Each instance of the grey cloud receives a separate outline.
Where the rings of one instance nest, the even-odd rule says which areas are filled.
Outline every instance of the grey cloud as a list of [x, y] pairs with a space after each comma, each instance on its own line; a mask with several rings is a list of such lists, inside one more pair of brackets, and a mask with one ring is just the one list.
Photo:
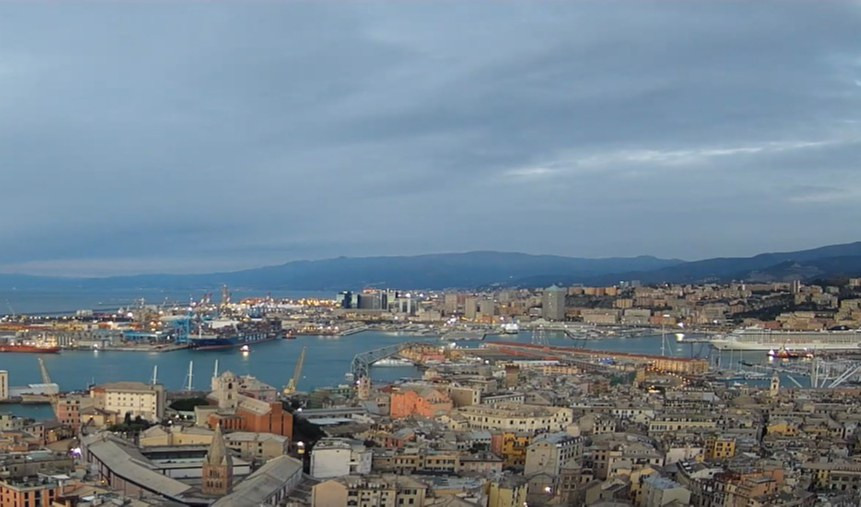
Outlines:
[[744, 254], [858, 239], [849, 219], [860, 214], [851, 198], [861, 136], [861, 55], [861, 7], [851, 2], [620, 2], [508, 3], [288, 3], [0, 4], [0, 211], [6, 219], [0, 223], [0, 271], [94, 272], [226, 269], [300, 258], [481, 249], [485, 248], [591, 256], [651, 254], [685, 258]]

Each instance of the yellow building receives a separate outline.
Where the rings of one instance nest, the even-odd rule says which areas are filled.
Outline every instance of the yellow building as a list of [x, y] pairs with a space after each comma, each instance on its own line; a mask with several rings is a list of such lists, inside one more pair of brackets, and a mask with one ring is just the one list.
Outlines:
[[704, 458], [708, 461], [719, 461], [731, 458], [736, 454], [736, 442], [734, 437], [722, 436], [710, 436], [705, 440], [704, 451]]
[[488, 499], [487, 507], [521, 507], [526, 505], [527, 497], [527, 483], [525, 478], [514, 476], [508, 476], [499, 481], [489, 482], [487, 491]]
[[531, 442], [532, 437], [531, 433], [521, 432], [502, 432], [504, 433], [492, 436], [491, 445], [491, 449], [498, 455], [503, 458], [505, 467], [521, 467], [525, 465], [527, 450]]
[[779, 419], [772, 422], [767, 426], [766, 435], [773, 436], [793, 437], [798, 435], [798, 425], [785, 419]]

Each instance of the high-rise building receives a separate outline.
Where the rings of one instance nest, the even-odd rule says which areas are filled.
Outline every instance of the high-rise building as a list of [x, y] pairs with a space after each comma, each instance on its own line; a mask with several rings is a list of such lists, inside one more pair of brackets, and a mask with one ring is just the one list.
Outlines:
[[458, 293], [446, 293], [444, 296], [444, 311], [447, 316], [455, 315], [459, 310], [458, 297]]
[[554, 285], [544, 290], [542, 298], [542, 316], [545, 320], [554, 321], [565, 321], [565, 303], [567, 290]]
[[465, 298], [464, 307], [464, 317], [469, 320], [474, 320], [476, 317], [478, 309], [478, 298], [474, 296], [469, 296]]
[[496, 305], [495, 301], [491, 298], [486, 298], [479, 301], [478, 306], [478, 310], [476, 318], [483, 321], [492, 320], [495, 313]]
[[388, 309], [388, 297], [386, 293], [381, 291], [367, 291], [358, 295], [358, 303], [357, 308], [367, 310], [383, 310]]
[[353, 295], [351, 291], [342, 291], [337, 295], [336, 300], [339, 307], [343, 309], [348, 309], [352, 308], [353, 299]]

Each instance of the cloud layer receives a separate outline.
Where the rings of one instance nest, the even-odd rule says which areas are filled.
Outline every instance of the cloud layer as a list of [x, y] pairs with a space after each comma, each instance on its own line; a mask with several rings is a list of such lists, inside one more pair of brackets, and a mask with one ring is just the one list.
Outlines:
[[0, 271], [76, 274], [231, 269], [305, 258], [496, 249], [583, 256], [652, 254], [685, 258], [736, 255], [857, 240], [861, 190], [861, 6], [856, 2], [528, 2], [248, 3], [0, 4], [0, 259]]

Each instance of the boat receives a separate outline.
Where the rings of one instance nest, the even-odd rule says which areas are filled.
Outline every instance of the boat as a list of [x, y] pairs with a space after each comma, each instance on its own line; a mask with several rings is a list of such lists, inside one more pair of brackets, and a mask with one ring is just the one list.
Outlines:
[[782, 346], [778, 351], [770, 350], [768, 351], [768, 355], [770, 358], [783, 359], [809, 359], [814, 357], [813, 352], [803, 351], [802, 352], [789, 350]]
[[247, 344], [260, 343], [276, 340], [282, 335], [280, 324], [269, 322], [240, 323], [232, 321], [215, 321], [199, 326], [198, 334], [189, 336], [189, 342], [191, 350], [224, 350]]
[[502, 332], [505, 334], [518, 334], [520, 330], [518, 323], [514, 322], [510, 322], [502, 324]]
[[407, 360], [399, 358], [390, 358], [381, 359], [372, 364], [373, 366], [380, 367], [394, 367], [409, 366], [413, 366], [413, 363]]
[[821, 350], [861, 350], [861, 330], [798, 331], [769, 330], [756, 327], [738, 329], [722, 338], [711, 340], [710, 343], [719, 350], [742, 350], [773, 351], [782, 349], [793, 350], [806, 350], [810, 351]]
[[250, 347], [246, 344], [247, 345], [243, 345], [240, 349], [241, 352], [246, 353], [250, 352]]
[[61, 347], [53, 346], [27, 345], [21, 344], [14, 344], [4, 343], [0, 345], [0, 353], [59, 353]]

